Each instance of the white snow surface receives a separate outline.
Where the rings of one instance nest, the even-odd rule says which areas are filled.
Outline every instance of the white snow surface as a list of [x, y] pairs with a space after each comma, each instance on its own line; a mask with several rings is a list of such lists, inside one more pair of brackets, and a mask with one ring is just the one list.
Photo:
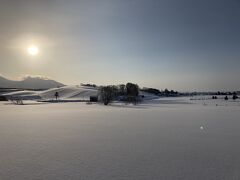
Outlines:
[[33, 180], [38, 179], [69, 180], [156, 180], [240, 180], [240, 174], [240, 118], [240, 101], [209, 100], [192, 100], [183, 97], [181, 98], [162, 98], [134, 106], [117, 103], [107, 106], [96, 104], [88, 105], [84, 103], [37, 103], [33, 101], [24, 101], [25, 105], [14, 105], [8, 102], [0, 102], [0, 179], [7, 180]]

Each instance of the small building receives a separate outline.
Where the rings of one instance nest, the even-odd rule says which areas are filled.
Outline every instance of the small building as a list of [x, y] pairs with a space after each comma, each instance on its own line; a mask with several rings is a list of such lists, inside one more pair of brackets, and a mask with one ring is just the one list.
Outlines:
[[98, 96], [90, 96], [90, 102], [98, 102]]
[[4, 96], [0, 96], [0, 101], [8, 101], [8, 99]]

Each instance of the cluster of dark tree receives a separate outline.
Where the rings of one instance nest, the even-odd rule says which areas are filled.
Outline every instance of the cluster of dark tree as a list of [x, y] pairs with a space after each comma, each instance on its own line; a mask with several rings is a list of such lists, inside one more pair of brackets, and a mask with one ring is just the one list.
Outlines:
[[178, 95], [178, 92], [177, 91], [165, 89], [166, 90], [162, 91], [162, 94], [166, 96], [174, 96]]
[[115, 100], [119, 100], [127, 102], [136, 104], [138, 101], [139, 92], [139, 88], [137, 84], [129, 83], [125, 84], [127, 85], [122, 84], [117, 86], [113, 85], [106, 86], [102, 86], [99, 88], [100, 100], [105, 104], [103, 105], [108, 105], [111, 101]]
[[[232, 95], [232, 99], [235, 100], [239, 98], [237, 94], [237, 92], [234, 92], [230, 95]], [[228, 96], [224, 96], [226, 97], [223, 99], [228, 100]]]
[[[237, 94], [233, 94], [232, 97], [233, 100], [239, 99], [238, 98]], [[212, 96], [212, 99], [218, 99], [217, 96]], [[229, 99], [228, 96], [225, 96], [224, 99], [227, 100]]]
[[212, 99], [218, 99], [217, 96], [212, 96]]
[[223, 92], [217, 91], [219, 92], [195, 92], [185, 93], [181, 93], [181, 95], [191, 96], [200, 95], [204, 95], [219, 96], [227, 96], [240, 95], [240, 91], [228, 92]]
[[158, 89], [153, 88], [149, 88], [143, 87], [145, 88], [141, 89], [141, 91], [149, 93], [156, 95], [161, 95], [162, 94], [160, 90]]
[[219, 91], [215, 94], [218, 95], [229, 95], [233, 96], [238, 94], [238, 92], [221, 92]]
[[96, 84], [92, 84], [86, 83], [88, 84], [81, 83], [81, 86], [92, 87], [97, 87], [97, 85]]
[[233, 95], [233, 100], [239, 99], [238, 98], [238, 96], [237, 95]]
[[144, 88], [142, 89], [141, 90], [141, 91], [153, 94], [160, 96], [177, 96], [179, 93], [177, 91], [165, 89], [164, 91], [160, 91], [159, 89], [151, 88]]

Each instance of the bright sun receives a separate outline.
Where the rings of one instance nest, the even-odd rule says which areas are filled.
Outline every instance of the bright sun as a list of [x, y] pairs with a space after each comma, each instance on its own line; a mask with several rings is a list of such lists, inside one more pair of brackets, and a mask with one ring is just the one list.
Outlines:
[[39, 50], [37, 46], [33, 45], [32, 45], [28, 47], [27, 51], [29, 55], [36, 56], [39, 52]]

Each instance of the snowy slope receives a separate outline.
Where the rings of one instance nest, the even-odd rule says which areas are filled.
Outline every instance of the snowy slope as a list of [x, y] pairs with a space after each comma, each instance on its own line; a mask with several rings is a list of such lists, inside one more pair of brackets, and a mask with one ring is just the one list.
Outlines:
[[59, 88], [55, 88], [40, 92], [39, 95], [40, 96], [44, 99], [52, 99], [56, 97], [54, 95], [56, 91], [57, 93], [58, 91], [60, 99], [78, 99], [82, 100], [85, 99], [89, 99], [90, 96], [97, 96], [98, 92], [99, 91], [95, 88], [92, 88], [80, 86], [66, 86]]
[[52, 88], [48, 90], [42, 91], [21, 91], [8, 93], [3, 95], [7, 97], [18, 98], [18, 97], [22, 99], [30, 99], [32, 100], [37, 99], [50, 100], [55, 98], [55, 93], [58, 92], [59, 94], [59, 98], [63, 100], [69, 99], [74, 100], [87, 100], [91, 97], [89, 96], [95, 96], [98, 94], [98, 90], [96, 88], [92, 88], [80, 86], [63, 86], [65, 87], [56, 88]]

